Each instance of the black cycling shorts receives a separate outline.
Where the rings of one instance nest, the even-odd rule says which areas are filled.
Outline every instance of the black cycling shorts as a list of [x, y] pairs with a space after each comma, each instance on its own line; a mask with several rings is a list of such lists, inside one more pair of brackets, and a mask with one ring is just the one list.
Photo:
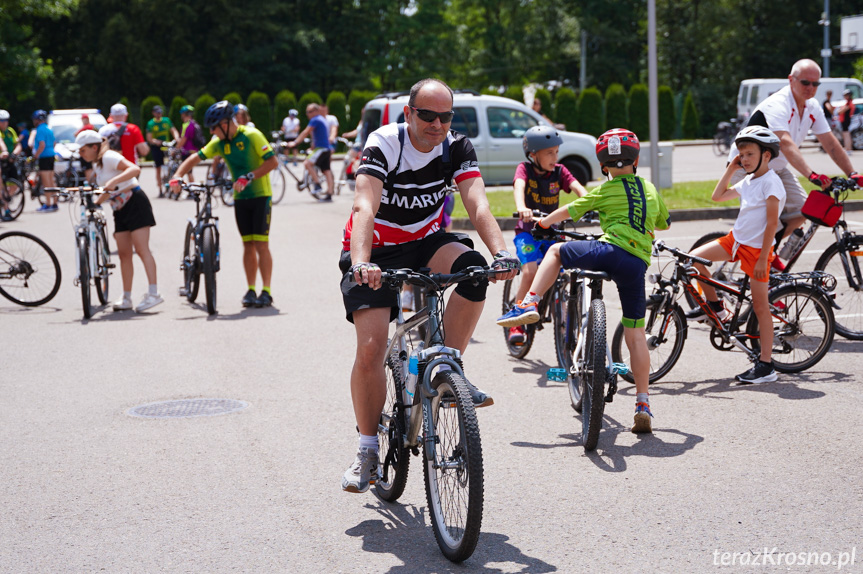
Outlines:
[[244, 242], [256, 241], [267, 242], [269, 234], [271, 219], [272, 198], [268, 196], [248, 199], [239, 199], [235, 200], [234, 210], [237, 226]]
[[155, 167], [160, 167], [164, 165], [164, 153], [161, 145], [150, 144], [150, 148], [151, 156], [153, 160]]
[[38, 158], [38, 171], [54, 171], [54, 167], [55, 159], [53, 155], [47, 156]]
[[115, 233], [136, 231], [135, 230], [146, 227], [152, 227], [156, 225], [151, 204], [146, 194], [140, 187], [135, 187], [132, 196], [129, 200], [121, 209], [113, 211], [113, 215], [115, 227]]
[[[438, 231], [422, 239], [396, 245], [373, 248], [371, 252], [371, 263], [375, 263], [383, 270], [406, 268], [416, 270], [425, 267], [438, 250], [449, 243], [462, 242], [462, 237], [455, 234]], [[339, 268], [343, 274], [341, 286], [347, 321], [353, 322], [352, 313], [357, 310], [372, 308], [391, 308], [390, 321], [394, 320], [398, 315], [397, 302], [397, 292], [385, 285], [375, 291], [365, 284], [360, 285], [351, 280], [351, 258], [350, 251], [342, 250], [339, 261]]]
[[322, 172], [330, 171], [331, 150], [327, 148], [318, 148], [313, 154], [310, 159]]

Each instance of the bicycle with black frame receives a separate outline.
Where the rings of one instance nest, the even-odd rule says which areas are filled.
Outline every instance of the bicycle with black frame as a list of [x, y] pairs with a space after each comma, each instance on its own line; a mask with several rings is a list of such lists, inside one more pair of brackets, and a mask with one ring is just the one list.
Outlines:
[[25, 200], [24, 187], [21, 182], [17, 177], [7, 177], [7, 173], [18, 174], [16, 164], [13, 156], [11, 155], [5, 159], [0, 161], [0, 221], [14, 221], [23, 211]]
[[216, 181], [212, 183], [181, 183], [181, 188], [194, 197], [196, 208], [195, 218], [189, 218], [184, 236], [184, 250], [180, 269], [183, 273], [183, 284], [178, 293], [190, 302], [194, 304], [199, 292], [201, 274], [204, 274], [204, 285], [207, 312], [211, 315], [217, 313], [217, 299], [216, 274], [220, 268], [220, 250], [219, 217], [213, 215], [212, 204], [213, 198], [221, 189], [229, 184], [224, 181]]
[[474, 552], [480, 533], [484, 499], [484, 477], [482, 448], [477, 418], [459, 350], [445, 346], [443, 328], [444, 291], [464, 281], [478, 282], [510, 271], [476, 267], [470, 267], [454, 274], [433, 274], [428, 270], [395, 269], [382, 272], [382, 282], [399, 293], [403, 284], [417, 286], [423, 291], [427, 305], [406, 320], [399, 299], [395, 331], [389, 340], [385, 363], [387, 378], [387, 397], [378, 427], [381, 473], [374, 485], [378, 496], [389, 503], [403, 495], [406, 484], [411, 453], [417, 456], [422, 445], [426, 493], [434, 533], [439, 546], [446, 557], [456, 563], [466, 559]]
[[713, 139], [713, 151], [718, 156], [726, 155], [729, 151], [734, 138], [739, 131], [739, 122], [737, 118], [732, 118], [728, 121], [722, 121], [717, 124], [717, 129]]
[[[710, 342], [717, 350], [728, 351], [737, 348], [753, 363], [760, 357], [760, 329], [749, 292], [749, 277], [744, 275], [740, 282], [727, 282], [700, 274], [692, 263], [697, 262], [709, 267], [714, 262], [666, 245], [659, 241], [654, 244], [655, 253], [668, 252], [674, 259], [672, 273], [667, 277], [660, 273], [649, 275], [648, 280], [656, 286], [647, 299], [645, 325], [651, 368], [649, 379], [651, 383], [658, 381], [668, 373], [680, 358], [688, 332], [687, 319], [677, 301], [684, 291], [704, 310], [710, 330]], [[795, 373], [811, 368], [825, 356], [833, 341], [835, 325], [833, 308], [829, 294], [835, 288], [836, 278], [822, 272], [771, 274], [768, 298], [774, 333], [772, 355], [776, 372]], [[720, 292], [730, 295], [735, 304], [731, 319], [721, 320], [696, 287], [695, 281], [705, 282]], [[613, 336], [612, 353], [615, 361], [625, 363], [629, 360], [620, 326]], [[629, 374], [624, 374], [624, 379], [633, 382]]]
[[55, 254], [47, 244], [36, 236], [20, 231], [11, 231], [0, 234], [0, 295], [17, 304], [27, 307], [39, 306], [51, 300], [59, 290], [62, 276], [59, 262]]

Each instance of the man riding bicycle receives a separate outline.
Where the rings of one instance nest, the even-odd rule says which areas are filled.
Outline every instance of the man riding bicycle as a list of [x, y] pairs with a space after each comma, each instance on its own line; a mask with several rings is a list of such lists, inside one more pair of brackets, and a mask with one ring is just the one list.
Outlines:
[[[787, 220], [786, 237], [806, 220], [800, 213], [807, 196], [796, 177], [788, 168], [788, 163], [811, 181], [823, 189], [830, 185], [831, 179], [826, 175], [814, 173], [800, 151], [800, 146], [811, 129], [821, 145], [839, 168], [863, 187], [863, 177], [854, 170], [850, 160], [831, 130], [821, 105], [815, 97], [821, 78], [821, 70], [817, 63], [806, 58], [795, 63], [789, 76], [789, 85], [773, 94], [758, 105], [749, 120], [748, 126], [761, 126], [770, 129], [780, 140], [781, 153], [770, 162], [770, 167], [780, 178], [786, 190], [785, 213], [793, 216]], [[743, 169], [739, 169], [731, 180], [730, 186], [740, 182], [746, 175]], [[780, 270], [785, 267], [777, 257], [772, 264]], [[734, 145], [729, 156], [729, 162], [738, 154]]]
[[[311, 103], [306, 107], [306, 114], [310, 122], [294, 141], [289, 142], [286, 147], [290, 150], [294, 148], [310, 134], [312, 135], [312, 150], [314, 150], [304, 162], [305, 167], [314, 182], [314, 195], [321, 201], [331, 201], [334, 190], [334, 177], [331, 170], [330, 161], [332, 151], [329, 140], [330, 128], [319, 104]], [[322, 188], [314, 167], [319, 167], [325, 176], [327, 183], [327, 193], [322, 196]]]
[[[261, 132], [254, 128], [238, 125], [234, 118], [233, 105], [224, 100], [211, 105], [205, 115], [205, 126], [217, 137], [212, 139], [200, 150], [182, 163], [171, 181], [172, 192], [179, 194], [182, 178], [204, 159], [211, 159], [217, 155], [221, 156], [227, 164], [233, 179], [235, 219], [244, 245], [243, 261], [249, 289], [241, 301], [244, 307], [269, 307], [273, 302], [270, 288], [272, 273], [272, 258], [269, 248], [269, 235], [272, 206], [272, 191], [268, 173], [278, 167], [278, 162], [269, 143]], [[259, 268], [263, 285], [260, 295], [256, 296], [255, 285]]]
[[[369, 135], [358, 173], [353, 212], [345, 228], [340, 268], [344, 274], [341, 284], [347, 319], [354, 324], [357, 336], [356, 356], [351, 375], [351, 392], [360, 435], [357, 458], [342, 478], [342, 488], [349, 492], [365, 492], [378, 476], [378, 424], [386, 397], [385, 357], [389, 322], [397, 316], [397, 292], [381, 286], [381, 269], [429, 267], [434, 273], [453, 273], [469, 267], [486, 265], [485, 258], [455, 235], [440, 230], [447, 182], [454, 180], [471, 220], [487, 248], [496, 255], [493, 266], [510, 271], [498, 276], [501, 281], [515, 276], [519, 260], [507, 252], [502, 233], [490, 211], [473, 146], [468, 138], [448, 130], [454, 116], [452, 90], [442, 81], [427, 78], [411, 88], [408, 105], [404, 107], [405, 124], [388, 124]], [[447, 302], [444, 318], [446, 345], [464, 352], [480, 316], [486, 295], [487, 281], [476, 285], [466, 282], [458, 285]], [[491, 397], [471, 385], [471, 396], [476, 407], [494, 404]]]

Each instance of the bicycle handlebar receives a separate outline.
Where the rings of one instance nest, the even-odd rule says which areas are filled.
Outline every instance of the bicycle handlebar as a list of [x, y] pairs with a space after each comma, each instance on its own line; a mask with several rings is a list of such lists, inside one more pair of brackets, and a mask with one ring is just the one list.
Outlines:
[[[470, 280], [477, 281], [498, 275], [508, 274], [511, 270], [505, 269], [493, 269], [489, 267], [472, 266], [453, 274], [445, 274], [437, 273], [427, 274], [407, 268], [384, 270], [381, 275], [382, 282], [392, 287], [397, 287], [403, 283], [428, 287], [439, 291], [461, 282]], [[354, 282], [353, 273], [349, 281]]]
[[221, 187], [229, 186], [230, 184], [227, 180], [221, 179], [215, 181], [212, 183], [199, 183], [197, 182], [189, 183], [182, 181], [180, 182], [181, 188], [185, 191], [193, 193], [199, 193]]
[[825, 191], [831, 192], [837, 196], [842, 192], [847, 191], [852, 191], [860, 189], [855, 180], [839, 176], [837, 177], [831, 178], [831, 184]]
[[656, 251], [667, 251], [673, 255], [682, 263], [686, 261], [692, 261], [700, 263], [708, 267], [712, 266], [713, 262], [707, 259], [702, 258], [676, 248], [666, 246], [662, 240], [654, 242], [654, 247]]
[[[593, 211], [588, 211], [576, 222], [572, 223], [578, 223], [580, 222], [589, 225], [595, 225], [600, 223], [597, 212]], [[544, 218], [550, 214], [534, 209], [532, 212], [532, 216], [536, 218]], [[520, 212], [513, 212], [511, 217], [520, 217]]]

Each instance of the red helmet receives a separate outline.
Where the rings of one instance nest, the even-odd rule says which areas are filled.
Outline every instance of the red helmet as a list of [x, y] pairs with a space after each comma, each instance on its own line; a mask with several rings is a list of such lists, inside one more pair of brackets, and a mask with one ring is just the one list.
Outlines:
[[620, 128], [614, 128], [603, 133], [598, 139], [596, 145], [596, 152], [597, 158], [603, 167], [621, 167], [633, 164], [639, 155], [640, 146], [637, 136], [632, 132], [628, 130]]

